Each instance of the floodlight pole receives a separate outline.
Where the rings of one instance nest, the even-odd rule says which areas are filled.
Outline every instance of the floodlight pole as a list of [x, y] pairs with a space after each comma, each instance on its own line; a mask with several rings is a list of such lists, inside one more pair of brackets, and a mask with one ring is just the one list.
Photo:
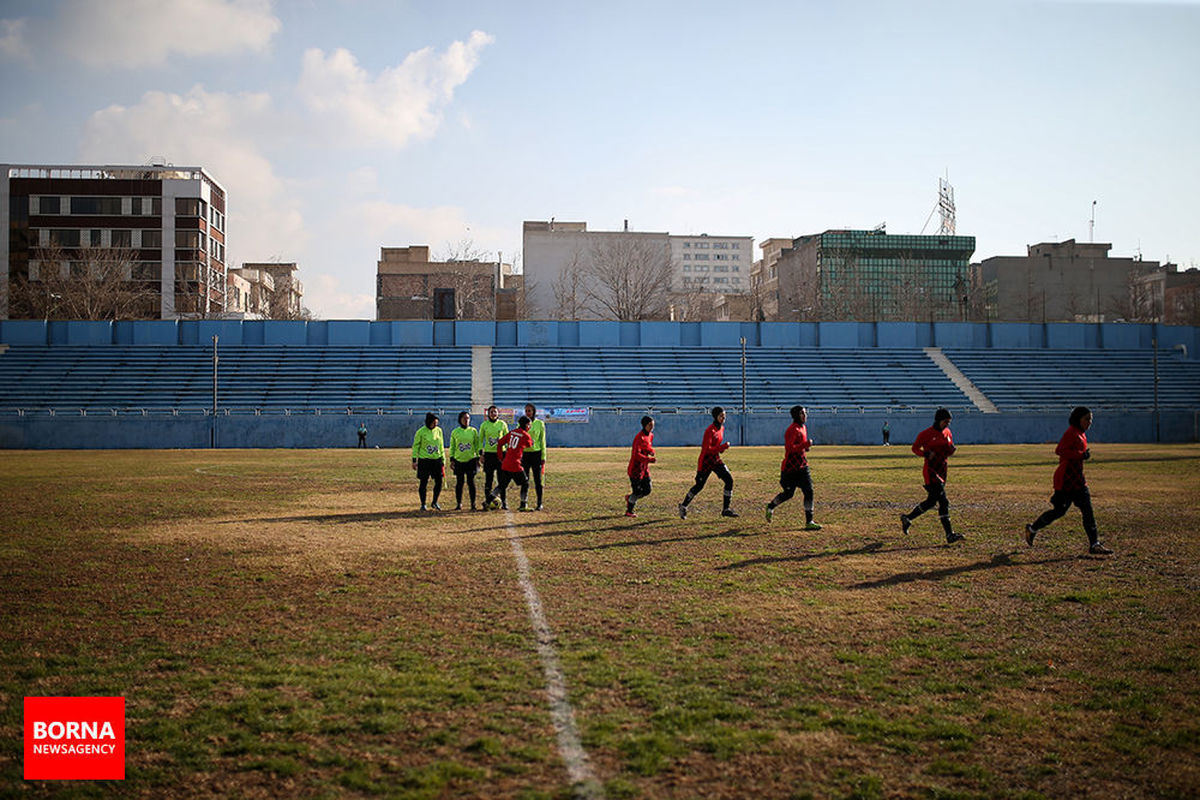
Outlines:
[[216, 421], [218, 402], [218, 336], [213, 334], [212, 339], [213, 394], [212, 405], [212, 422], [210, 436], [210, 447], [215, 449], [216, 445]]
[[1160, 442], [1159, 386], [1158, 356], [1157, 335], [1157, 323], [1154, 323], [1154, 331], [1152, 335], [1153, 364], [1154, 400], [1154, 416], [1153, 414], [1155, 442]]
[[740, 434], [739, 443], [745, 445], [745, 422], [748, 411], [747, 406], [747, 395], [746, 372], [747, 359], [746, 352], [746, 338], [742, 336], [740, 340], [741, 348], [741, 371], [742, 393], [742, 405], [740, 419]]

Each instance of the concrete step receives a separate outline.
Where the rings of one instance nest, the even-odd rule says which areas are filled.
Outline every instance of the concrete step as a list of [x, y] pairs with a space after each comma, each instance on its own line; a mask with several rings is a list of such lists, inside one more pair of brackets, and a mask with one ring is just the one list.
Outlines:
[[941, 368], [944, 373], [972, 402], [979, 410], [985, 413], [999, 413], [998, 408], [990, 400], [938, 347], [927, 347], [922, 349], [930, 359]]

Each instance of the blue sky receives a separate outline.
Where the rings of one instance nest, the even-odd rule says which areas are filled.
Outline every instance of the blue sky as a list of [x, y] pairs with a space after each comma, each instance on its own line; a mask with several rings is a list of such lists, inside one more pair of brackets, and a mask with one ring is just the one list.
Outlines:
[[1027, 244], [1087, 235], [1095, 199], [1095, 240], [1113, 243], [1113, 253], [1200, 267], [1200, 4], [1135, 2], [658, 2], [554, 3], [211, 0], [0, 0], [0, 161], [11, 163], [142, 163], [153, 157], [206, 168], [230, 191], [228, 261], [298, 260], [309, 307], [322, 318], [372, 318], [375, 264], [381, 246], [430, 245], [435, 255], [468, 240], [479, 250], [519, 257], [523, 219], [585, 220], [592, 229], [633, 229], [770, 238], [886, 223], [892, 233], [918, 233], [935, 205], [938, 177], [948, 174], [957, 196], [958, 233], [977, 237], [976, 258], [1023, 253]]

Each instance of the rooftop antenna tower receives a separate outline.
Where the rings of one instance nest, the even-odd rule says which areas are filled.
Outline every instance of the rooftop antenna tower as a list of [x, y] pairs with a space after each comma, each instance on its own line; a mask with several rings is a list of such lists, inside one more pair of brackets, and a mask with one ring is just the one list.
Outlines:
[[930, 212], [921, 230], [921, 234], [924, 234], [934, 214], [938, 212], [940, 220], [938, 235], [955, 235], [956, 226], [955, 215], [954, 190], [949, 182], [947, 178], [939, 178], [939, 185], [938, 202]]
[[956, 229], [956, 217], [953, 186], [948, 182], [948, 178], [939, 178], [939, 186], [938, 209], [940, 218], [939, 235], [954, 236]]

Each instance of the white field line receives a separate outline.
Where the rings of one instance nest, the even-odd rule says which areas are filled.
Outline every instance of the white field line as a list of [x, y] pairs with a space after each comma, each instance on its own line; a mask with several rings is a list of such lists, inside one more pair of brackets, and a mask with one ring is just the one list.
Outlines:
[[592, 771], [588, 757], [581, 743], [573, 709], [569, 701], [565, 678], [553, 642], [553, 636], [544, 615], [539, 595], [531, 580], [529, 563], [512, 523], [512, 511], [505, 514], [509, 538], [517, 566], [519, 581], [525, 595], [545, 677], [552, 722], [556, 732], [558, 747], [566, 767], [575, 797], [581, 800], [600, 800], [605, 797], [603, 788]]

